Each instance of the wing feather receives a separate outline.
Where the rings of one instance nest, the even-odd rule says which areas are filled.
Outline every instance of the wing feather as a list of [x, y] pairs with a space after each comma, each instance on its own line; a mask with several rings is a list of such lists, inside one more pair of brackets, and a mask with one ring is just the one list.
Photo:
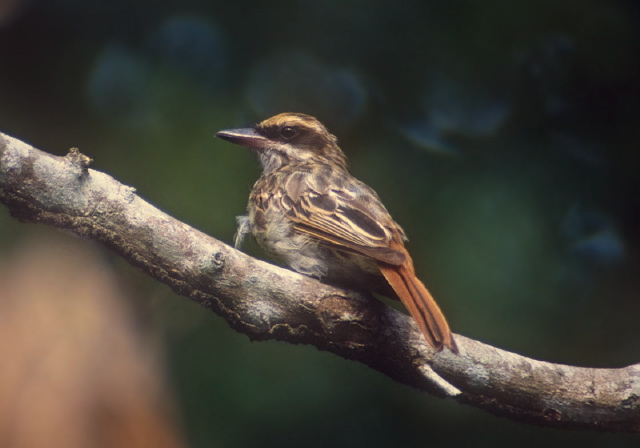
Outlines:
[[[373, 191], [361, 183], [351, 183], [338, 189], [335, 188], [336, 182], [321, 182], [327, 188], [317, 188], [319, 185], [310, 185], [309, 180], [315, 177], [294, 175], [289, 177], [283, 188], [274, 200], [278, 200], [288, 216], [294, 223], [296, 229], [317, 238], [322, 242], [329, 243], [392, 265], [401, 265], [407, 257], [403, 253], [390, 247], [391, 240], [404, 238], [404, 232], [392, 219]], [[359, 194], [364, 189], [368, 190]], [[333, 185], [332, 189], [327, 187]]]

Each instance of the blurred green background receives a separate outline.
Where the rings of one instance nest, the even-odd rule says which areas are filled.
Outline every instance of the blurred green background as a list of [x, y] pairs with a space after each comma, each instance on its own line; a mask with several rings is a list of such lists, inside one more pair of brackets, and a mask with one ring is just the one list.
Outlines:
[[[596, 0], [536, 1], [283, 1], [276, 4], [256, 1], [6, 0], [0, 4], [0, 130], [59, 156], [75, 146], [95, 160], [92, 168], [109, 173], [166, 212], [226, 242], [232, 241], [236, 216], [244, 212], [247, 195], [260, 170], [250, 152], [212, 137], [217, 130], [249, 125], [281, 111], [298, 111], [315, 115], [337, 135], [357, 177], [374, 187], [410, 237], [409, 247], [422, 279], [436, 295], [455, 332], [531, 357], [568, 364], [613, 367], [640, 362], [640, 282], [638, 252], [640, 241], [640, 8], [637, 2]], [[143, 332], [159, 335], [166, 352], [168, 374], [191, 447], [316, 446], [535, 446], [628, 447], [640, 444], [638, 436], [555, 431], [511, 422], [403, 387], [362, 366], [307, 347], [271, 342], [254, 343], [229, 329], [222, 319], [147, 279], [115, 257], [107, 255], [133, 292]], [[28, 238], [37, 226], [18, 224], [4, 209], [0, 211], [0, 254]], [[262, 257], [253, 244], [246, 250]]]

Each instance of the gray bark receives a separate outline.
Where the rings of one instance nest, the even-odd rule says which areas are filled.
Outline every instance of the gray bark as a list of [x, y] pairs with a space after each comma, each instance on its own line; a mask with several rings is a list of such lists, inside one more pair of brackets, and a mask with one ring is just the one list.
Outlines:
[[315, 280], [250, 257], [162, 212], [136, 195], [135, 190], [118, 182], [108, 175], [88, 168], [91, 159], [72, 149], [66, 157], [51, 156], [0, 132], [0, 199], [15, 218], [25, 222], [39, 223], [67, 230], [105, 245], [145, 273], [220, 315], [236, 330], [255, 340], [275, 339], [298, 344], [310, 344], [345, 358], [361, 362], [401, 383], [486, 410], [502, 417], [551, 427], [640, 432], [640, 363], [619, 369], [584, 368], [533, 360], [456, 334], [460, 356], [447, 351], [435, 352], [427, 346], [412, 319], [367, 295], [322, 284]]

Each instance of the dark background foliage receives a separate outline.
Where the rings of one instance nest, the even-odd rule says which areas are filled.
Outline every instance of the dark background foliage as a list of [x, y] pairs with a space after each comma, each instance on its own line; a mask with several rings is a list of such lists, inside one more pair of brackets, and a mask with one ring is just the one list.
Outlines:
[[[220, 129], [249, 125], [284, 110], [314, 114], [336, 134], [349, 157], [354, 174], [374, 187], [407, 233], [420, 276], [440, 302], [456, 332], [529, 356], [568, 364], [615, 367], [639, 361], [640, 132], [640, 9], [635, 2], [597, 0], [527, 1], [284, 1], [277, 4], [253, 1], [5, 0], [0, 6], [0, 130], [60, 156], [73, 146], [95, 159], [93, 166], [136, 188], [139, 194], [165, 211], [224, 241], [232, 241], [236, 215], [243, 213], [248, 191], [260, 172], [250, 152], [212, 137]], [[220, 318], [146, 279], [119, 260], [112, 259], [123, 280], [133, 290], [141, 329], [158, 336], [166, 350], [168, 373], [191, 446], [538, 446], [542, 443], [569, 446], [638, 446], [636, 436], [561, 432], [510, 422], [408, 389], [364, 367], [309, 348], [278, 343], [252, 343], [230, 330]], [[0, 211], [0, 252], [29, 238], [35, 227], [17, 223]], [[246, 250], [261, 257], [260, 251], [250, 244]]]

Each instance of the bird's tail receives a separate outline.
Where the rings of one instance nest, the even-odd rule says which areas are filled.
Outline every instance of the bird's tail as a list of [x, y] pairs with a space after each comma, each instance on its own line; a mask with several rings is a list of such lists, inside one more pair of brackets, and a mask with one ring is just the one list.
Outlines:
[[443, 313], [425, 286], [415, 275], [409, 263], [396, 266], [380, 263], [380, 270], [418, 325], [427, 342], [437, 351], [445, 347], [458, 354], [458, 349]]

